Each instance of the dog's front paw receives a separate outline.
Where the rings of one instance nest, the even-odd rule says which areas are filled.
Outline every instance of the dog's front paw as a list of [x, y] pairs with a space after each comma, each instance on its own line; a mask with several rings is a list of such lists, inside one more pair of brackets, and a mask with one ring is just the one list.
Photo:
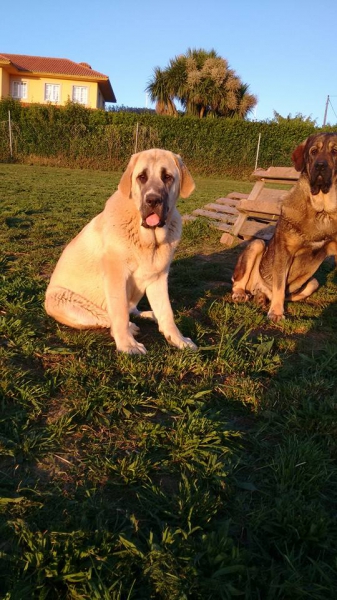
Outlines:
[[254, 301], [256, 305], [261, 307], [262, 308], [266, 308], [268, 303], [268, 299], [266, 294], [263, 292], [259, 290], [258, 290], [254, 296]]
[[241, 303], [246, 302], [250, 299], [250, 295], [246, 293], [247, 292], [243, 289], [241, 288], [237, 288], [234, 290], [233, 288], [232, 296], [232, 300], [235, 302]]
[[270, 310], [268, 313], [268, 317], [272, 322], [277, 323], [284, 319], [285, 318], [283, 312], [281, 313], [275, 312], [274, 310]]
[[180, 334], [180, 336], [176, 338], [172, 336], [167, 336], [166, 338], [169, 343], [170, 344], [180, 349], [183, 349], [188, 348], [194, 351], [198, 350], [196, 345], [190, 338], [181, 336]]
[[140, 343], [133, 339], [134, 340], [127, 340], [123, 342], [116, 343], [118, 353], [119, 352], [121, 352], [126, 353], [131, 355], [138, 354], [143, 354], [143, 355], [147, 353], [145, 346], [141, 343]]
[[183, 337], [182, 340], [182, 345], [178, 347], [183, 348], [189, 348], [192, 350], [196, 351], [197, 349], [197, 345], [189, 338]]

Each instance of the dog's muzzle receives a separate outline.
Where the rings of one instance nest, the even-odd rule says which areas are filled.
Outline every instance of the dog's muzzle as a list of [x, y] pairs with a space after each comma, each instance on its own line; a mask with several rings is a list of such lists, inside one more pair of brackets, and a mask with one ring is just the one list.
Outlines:
[[153, 193], [146, 194], [142, 204], [141, 212], [142, 220], [142, 227], [149, 228], [162, 227], [165, 225], [168, 209], [167, 199], [161, 195]]
[[330, 190], [332, 183], [332, 170], [327, 161], [328, 160], [316, 160], [312, 166], [311, 171], [310, 180], [311, 194], [316, 195], [320, 192], [327, 194]]

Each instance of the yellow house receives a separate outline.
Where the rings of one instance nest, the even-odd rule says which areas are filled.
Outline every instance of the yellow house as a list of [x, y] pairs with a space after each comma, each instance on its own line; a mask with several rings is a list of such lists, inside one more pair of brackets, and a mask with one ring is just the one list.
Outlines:
[[25, 103], [48, 103], [63, 105], [68, 101], [77, 102], [87, 107], [105, 109], [105, 102], [117, 102], [108, 76], [94, 70], [86, 63], [76, 63], [67, 59], [9, 54], [0, 53], [0, 98], [11, 97]]

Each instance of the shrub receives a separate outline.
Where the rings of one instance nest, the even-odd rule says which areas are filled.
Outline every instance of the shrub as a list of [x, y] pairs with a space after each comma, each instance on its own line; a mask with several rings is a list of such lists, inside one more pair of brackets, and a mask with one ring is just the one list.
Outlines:
[[[259, 134], [261, 138], [258, 166], [266, 168], [271, 165], [290, 165], [293, 148], [310, 134], [320, 130], [313, 123], [295, 120], [279, 122], [251, 122], [237, 119], [217, 118], [200, 119], [186, 116], [173, 117], [156, 115], [150, 112], [140, 112], [92, 110], [70, 102], [64, 107], [37, 104], [26, 106], [10, 99], [0, 100], [0, 121], [1, 127], [0, 160], [5, 161], [9, 155], [8, 111], [11, 113], [13, 151], [15, 160], [25, 162], [34, 158], [34, 162], [49, 160], [61, 165], [81, 167], [88, 166], [101, 169], [123, 169], [133, 152], [152, 147], [161, 147], [180, 154], [195, 173], [202, 174], [227, 175], [239, 177], [247, 176], [254, 170]], [[325, 127], [326, 132], [333, 129]]]

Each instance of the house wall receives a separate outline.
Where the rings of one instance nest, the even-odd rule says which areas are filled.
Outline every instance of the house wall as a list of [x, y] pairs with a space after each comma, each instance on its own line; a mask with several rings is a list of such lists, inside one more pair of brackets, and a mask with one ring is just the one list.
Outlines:
[[58, 79], [54, 77], [48, 78], [33, 76], [10, 75], [9, 78], [6, 72], [8, 80], [6, 88], [6, 93], [3, 92], [3, 97], [5, 97], [12, 94], [12, 85], [13, 81], [27, 82], [27, 98], [21, 100], [25, 103], [49, 103], [45, 99], [45, 84], [48, 83], [60, 85], [60, 101], [56, 104], [63, 105], [68, 101], [73, 99], [73, 85], [85, 87], [88, 89], [87, 102], [86, 107], [93, 108], [97, 108], [98, 92], [98, 84], [95, 82], [62, 79]]
[[4, 98], [8, 97], [10, 93], [10, 89], [9, 76], [7, 72], [2, 68], [0, 68], [0, 97]]

